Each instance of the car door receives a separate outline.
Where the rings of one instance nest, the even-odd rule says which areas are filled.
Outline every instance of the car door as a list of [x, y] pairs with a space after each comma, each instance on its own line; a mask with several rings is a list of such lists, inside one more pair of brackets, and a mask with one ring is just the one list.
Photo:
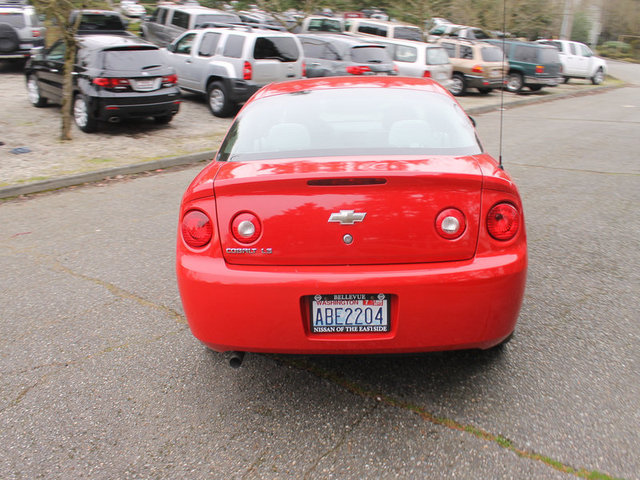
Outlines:
[[577, 44], [573, 42], [564, 42], [565, 66], [565, 75], [572, 76], [582, 76], [586, 70], [584, 65], [582, 62], [582, 56], [578, 52]]
[[200, 37], [200, 41], [194, 47], [191, 57], [192, 62], [191, 66], [191, 70], [193, 77], [193, 89], [202, 92], [206, 92], [206, 86], [207, 74], [209, 70], [209, 66], [215, 59], [215, 57], [221, 37], [221, 33], [215, 32], [206, 32]]
[[64, 60], [66, 47], [63, 41], [59, 40], [53, 44], [51, 48], [46, 52], [43, 59], [37, 66], [38, 70], [36, 74], [43, 96], [49, 98], [54, 102], [60, 102], [62, 98], [62, 91], [64, 64]]
[[165, 7], [160, 7], [154, 13], [152, 17], [145, 25], [145, 37], [154, 44], [165, 45], [163, 42], [165, 37], [163, 33], [168, 11]]
[[178, 85], [183, 88], [190, 89], [196, 89], [198, 84], [198, 78], [196, 69], [193, 60], [193, 51], [198, 46], [193, 44], [196, 43], [197, 33], [187, 33], [168, 46], [168, 57], [170, 65], [174, 68], [178, 76]]

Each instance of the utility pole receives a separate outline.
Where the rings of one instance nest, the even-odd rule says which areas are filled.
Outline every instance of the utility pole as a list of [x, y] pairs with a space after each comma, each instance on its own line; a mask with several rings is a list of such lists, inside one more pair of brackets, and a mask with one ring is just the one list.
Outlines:
[[570, 40], [572, 28], [573, 20], [573, 0], [565, 0], [564, 10], [561, 28], [560, 35], [560, 39], [565, 40]]

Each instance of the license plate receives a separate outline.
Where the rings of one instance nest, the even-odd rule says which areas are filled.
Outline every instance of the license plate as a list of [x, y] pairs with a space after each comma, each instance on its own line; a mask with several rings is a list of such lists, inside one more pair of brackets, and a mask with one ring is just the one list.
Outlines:
[[333, 295], [316, 295], [311, 298], [310, 307], [311, 333], [357, 333], [390, 332], [390, 305], [389, 300], [391, 295], [383, 294], [335, 294]]
[[157, 89], [156, 83], [156, 79], [144, 79], [142, 80], [132, 80], [130, 81], [134, 87], [135, 91], [149, 91]]
[[490, 72], [490, 76], [495, 78], [501, 76], [501, 71], [497, 70], [494, 70]]

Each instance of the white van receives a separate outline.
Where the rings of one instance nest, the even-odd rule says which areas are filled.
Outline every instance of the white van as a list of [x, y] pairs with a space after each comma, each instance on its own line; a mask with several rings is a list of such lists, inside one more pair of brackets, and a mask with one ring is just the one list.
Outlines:
[[424, 41], [424, 33], [419, 27], [409, 24], [370, 19], [371, 18], [354, 18], [345, 20], [345, 31], [358, 35], [367, 36], [368, 38], [375, 37], [384, 37], [396, 39], [419, 41]]

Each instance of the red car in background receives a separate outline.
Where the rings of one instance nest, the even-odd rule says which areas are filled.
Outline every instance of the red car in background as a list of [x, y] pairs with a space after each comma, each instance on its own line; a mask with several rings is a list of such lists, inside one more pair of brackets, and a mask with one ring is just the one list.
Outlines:
[[332, 354], [399, 353], [472, 348], [487, 349], [507, 341], [514, 330], [525, 288], [527, 251], [522, 203], [514, 182], [481, 147], [472, 122], [449, 92], [430, 79], [387, 77], [333, 77], [286, 82], [263, 87], [240, 111], [214, 159], [190, 184], [182, 200], [177, 242], [177, 276], [184, 309], [193, 334], [208, 347], [218, 351]]

